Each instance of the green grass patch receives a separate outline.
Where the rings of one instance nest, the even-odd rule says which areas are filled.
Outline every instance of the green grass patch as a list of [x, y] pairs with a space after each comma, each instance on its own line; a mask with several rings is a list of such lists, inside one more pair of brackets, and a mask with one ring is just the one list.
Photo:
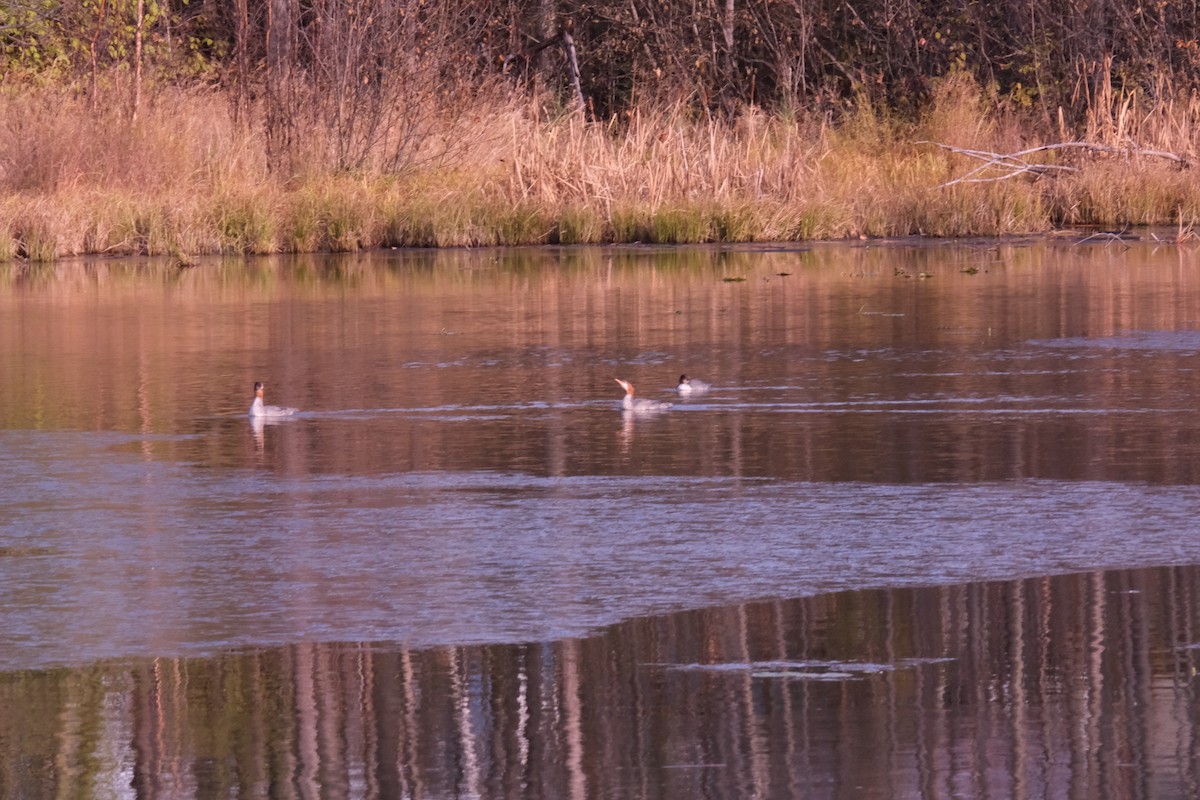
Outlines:
[[493, 217], [493, 222], [482, 224], [495, 232], [495, 244], [505, 246], [544, 244], [550, 241], [557, 227], [540, 209], [527, 206], [517, 206], [503, 212], [482, 212], [481, 217], [485, 219], [489, 216]]
[[236, 252], [250, 254], [263, 254], [274, 252], [276, 248], [275, 239], [276, 221], [270, 209], [252, 197], [227, 197], [218, 199], [213, 213], [222, 252]]
[[734, 207], [713, 212], [711, 222], [711, 229], [716, 240], [721, 242], [740, 243], [757, 241], [763, 238], [766, 226], [760, 216], [761, 212], [756, 213], [754, 209], [747, 207]]
[[437, 247], [439, 244], [432, 214], [423, 209], [414, 209], [405, 217], [389, 224], [385, 242], [394, 246], [417, 247]]
[[12, 239], [15, 256], [34, 262], [48, 262], [56, 259], [58, 252], [58, 245], [57, 238], [41, 220], [26, 220], [15, 225]]
[[632, 207], [620, 207], [614, 209], [611, 216], [612, 240], [618, 243], [646, 243], [654, 241], [650, 214], [642, 208]]
[[660, 244], [680, 244], [701, 243], [713, 241], [714, 237], [711, 214], [699, 208], [669, 208], [660, 210], [653, 215], [650, 222], [650, 241]]
[[604, 241], [606, 234], [606, 227], [603, 219], [594, 212], [586, 209], [576, 208], [567, 208], [560, 213], [556, 219], [551, 239], [553, 243], [568, 245], [595, 244]]

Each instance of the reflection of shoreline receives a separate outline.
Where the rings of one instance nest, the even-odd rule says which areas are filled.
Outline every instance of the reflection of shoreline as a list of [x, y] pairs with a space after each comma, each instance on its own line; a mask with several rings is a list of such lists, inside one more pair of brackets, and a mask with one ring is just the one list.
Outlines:
[[[311, 408], [419, 409], [499, 406], [495, 420], [476, 418], [453, 430], [391, 415], [348, 447], [327, 429], [349, 419], [335, 416], [304, 427], [305, 450], [292, 465], [367, 471], [399, 469], [541, 469], [556, 428], [527, 404], [577, 403], [608, 383], [614, 365], [594, 360], [625, 347], [638, 372], [673, 378], [666, 364], [687, 363], [738, 387], [703, 412], [669, 422], [680, 434], [668, 443], [672, 471], [826, 481], [975, 482], [1030, 478], [1188, 483], [1198, 480], [1190, 409], [1195, 390], [1188, 354], [1198, 346], [1194, 311], [1200, 298], [1200, 271], [1183, 269], [1164, 253], [1124, 254], [1129, 270], [1094, 269], [1096, 250], [1001, 244], [993, 250], [941, 241], [937, 246], [805, 247], [791, 253], [730, 249], [604, 249], [358, 253], [344, 256], [212, 259], [182, 273], [142, 258], [21, 267], [20, 290], [0, 294], [0, 363], [5, 364], [3, 418], [5, 428], [147, 430], [165, 434], [194, 433], [194, 423], [224, 406], [218, 387], [234, 373], [259, 374], [265, 365], [294, 381], [309, 375], [304, 402]], [[614, 441], [611, 418], [598, 413], [586, 429], [567, 412], [571, 451], [553, 469], [570, 475], [603, 472], [633, 429]], [[894, 272], [938, 274], [918, 292]], [[220, 448], [190, 449], [196, 457], [222, 459]], [[745, 284], [723, 284], [721, 275], [746, 274]], [[236, 458], [247, 456], [250, 442], [238, 439]], [[638, 444], [654, 447], [645, 424]], [[604, 440], [602, 449], [585, 446], [591, 435]], [[284, 332], [305, 335], [282, 347]]]
[[[265, 774], [310, 796], [366, 796], [594, 797], [929, 796], [927, 765], [937, 765], [937, 786], [971, 786], [981, 795], [1011, 796], [1029, 775], [1040, 776], [1031, 797], [1090, 796], [1096, 775], [1106, 774], [1112, 796], [1188, 795], [1200, 772], [1188, 746], [1200, 730], [1200, 709], [1191, 699], [1200, 625], [1200, 567], [1177, 567], [923, 588], [856, 591], [705, 609], [626, 621], [588, 637], [530, 644], [438, 647], [422, 650], [378, 644], [306, 643], [200, 659], [158, 659], [134, 664], [0, 674], [0, 741], [24, 743], [0, 752], [0, 772], [35, 798], [80, 793], [99, 785], [172, 786], [190, 796], [253, 795]], [[193, 773], [202, 764], [238, 764], [238, 769]], [[1113, 750], [1122, 753], [1123, 769], [1108, 770]], [[196, 736], [197, 726], [233, 735]], [[71, 698], [77, 713], [63, 713], [62, 698]]]

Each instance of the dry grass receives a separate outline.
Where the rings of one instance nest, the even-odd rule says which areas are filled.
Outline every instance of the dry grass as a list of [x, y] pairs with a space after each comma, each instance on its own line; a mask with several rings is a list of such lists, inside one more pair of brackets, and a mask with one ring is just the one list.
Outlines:
[[[963, 80], [947, 80], [923, 119], [912, 124], [867, 110], [834, 124], [818, 116], [780, 117], [749, 108], [731, 122], [698, 117], [681, 107], [636, 110], [606, 123], [586, 123], [575, 115], [545, 120], [531, 103], [501, 102], [474, 112], [455, 135], [464, 143], [447, 156], [399, 174], [339, 174], [310, 163], [304, 173], [282, 177], [268, 172], [260, 126], [234, 124], [226, 98], [212, 92], [163, 90], [134, 126], [113, 112], [90, 112], [83, 99], [63, 89], [32, 89], [0, 96], [0, 260], [94, 253], [182, 254], [341, 250], [387, 246], [437, 246], [545, 243], [755, 241], [907, 235], [982, 236], [1045, 230], [1055, 224], [1180, 224], [1200, 218], [1200, 187], [1191, 173], [1163, 162], [1091, 157], [1075, 162], [1082, 171], [1062, 179], [1019, 179], [937, 188], [967, 168], [959, 155], [917, 144], [925, 139], [992, 151], [1014, 150], [1031, 140], [1047, 140], [1034, 123], [1008, 112]], [[1200, 152], [1200, 101], [1193, 99], [1144, 107], [1137, 97], [1095, 97], [1087, 134], [1096, 142], [1130, 142], [1193, 156]]]

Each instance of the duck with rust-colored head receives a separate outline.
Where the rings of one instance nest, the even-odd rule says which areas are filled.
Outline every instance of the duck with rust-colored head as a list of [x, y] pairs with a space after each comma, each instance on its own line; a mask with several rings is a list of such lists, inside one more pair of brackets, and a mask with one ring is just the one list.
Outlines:
[[664, 410], [670, 408], [672, 404], [644, 398], [635, 397], [634, 386], [629, 382], [615, 377], [615, 380], [624, 389], [626, 393], [623, 399], [623, 407], [626, 411], [639, 412], [651, 412]]

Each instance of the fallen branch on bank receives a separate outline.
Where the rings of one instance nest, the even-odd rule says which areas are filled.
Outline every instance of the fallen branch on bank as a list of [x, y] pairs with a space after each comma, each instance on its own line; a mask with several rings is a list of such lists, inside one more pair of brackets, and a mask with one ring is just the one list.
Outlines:
[[1072, 245], [1081, 245], [1096, 240], [1101, 240], [1109, 243], [1118, 242], [1123, 242], [1131, 239], [1135, 240], [1139, 238], [1137, 235], [1131, 233], [1126, 229], [1119, 231], [1097, 231], [1081, 239], [1075, 241]]
[[958, 178], [940, 184], [938, 189], [962, 183], [998, 182], [1026, 174], [1037, 176], [1078, 172], [1079, 168], [1071, 165], [1049, 164], [1026, 160], [1031, 156], [1043, 152], [1075, 150], [1128, 157], [1150, 157], [1167, 159], [1174, 162], [1182, 168], [1191, 168], [1192, 162], [1187, 158], [1174, 152], [1133, 146], [1116, 146], [1080, 141], [1062, 142], [1044, 145], [1011, 153], [999, 153], [958, 147], [938, 142], [922, 141], [917, 144], [931, 145], [984, 162]]

